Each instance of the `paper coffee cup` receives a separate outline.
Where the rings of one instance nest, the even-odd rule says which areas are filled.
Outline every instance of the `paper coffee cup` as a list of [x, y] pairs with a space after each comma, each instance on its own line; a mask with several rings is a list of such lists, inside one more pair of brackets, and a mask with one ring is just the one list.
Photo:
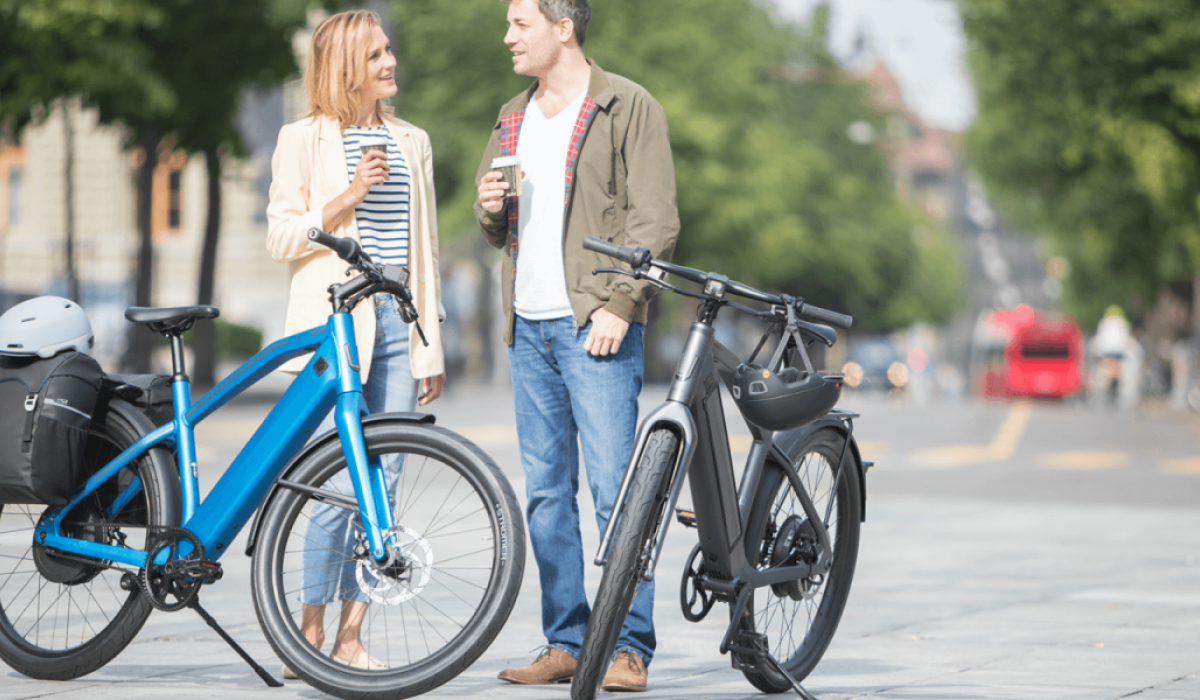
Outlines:
[[491, 169], [500, 171], [503, 174], [501, 180], [510, 184], [509, 188], [506, 192], [506, 197], [513, 197], [521, 195], [521, 182], [522, 178], [521, 161], [519, 157], [515, 156], [508, 156], [495, 158], [491, 163]]
[[371, 135], [359, 137], [359, 145], [361, 153], [364, 157], [370, 150], [378, 150], [386, 156], [388, 141], [386, 135]]

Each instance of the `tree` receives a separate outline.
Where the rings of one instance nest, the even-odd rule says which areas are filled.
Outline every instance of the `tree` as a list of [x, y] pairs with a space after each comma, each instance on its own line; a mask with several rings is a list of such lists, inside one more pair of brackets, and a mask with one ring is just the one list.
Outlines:
[[1163, 286], [1188, 282], [1200, 267], [1200, 68], [1193, 55], [1200, 40], [1200, 14], [1189, 0], [1066, 0], [1046, 3], [1033, 0], [964, 0], [963, 12], [978, 100], [978, 117], [968, 139], [968, 154], [1005, 214], [1019, 226], [1050, 235], [1054, 252], [1069, 259], [1072, 271], [1066, 285], [1068, 304], [1086, 326], [1096, 322], [1106, 306], [1119, 303], [1140, 317]]
[[[236, 122], [243, 92], [249, 87], [265, 87], [276, 84], [297, 71], [288, 36], [303, 23], [303, 12], [284, 12], [269, 0], [170, 0], [162, 3], [169, 9], [163, 22], [144, 38], [158, 59], [158, 70], [179, 97], [177, 107], [164, 118], [161, 128], [172, 136], [176, 148], [204, 155], [208, 179], [207, 218], [200, 258], [197, 305], [212, 305], [222, 209], [221, 202], [222, 153], [243, 157], [245, 150]], [[193, 378], [198, 387], [215, 384], [215, 331], [213, 323], [197, 323], [191, 340], [195, 356]]]
[[[815, 303], [855, 314], [859, 330], [880, 330], [904, 326], [917, 319], [944, 320], [955, 310], [958, 274], [957, 255], [946, 233], [930, 227], [924, 236], [913, 236], [920, 217], [898, 198], [880, 152], [850, 142], [845, 128], [860, 118], [881, 125], [881, 117], [864, 104], [866, 87], [843, 73], [824, 47], [824, 13], [811, 29], [780, 25], [754, 0], [610, 0], [594, 4], [585, 49], [602, 67], [642, 83], [667, 110], [676, 168], [682, 229], [677, 261], [718, 270], [747, 282], [801, 294]], [[391, 4], [399, 27], [397, 54], [403, 69], [399, 114], [429, 131], [434, 145], [442, 236], [476, 235], [470, 206], [475, 197], [474, 175], [499, 107], [530, 82], [512, 74], [510, 54], [502, 42], [506, 3], [500, 0], [404, 0]]]
[[0, 119], [8, 122], [16, 135], [36, 116], [48, 113], [45, 108], [57, 101], [64, 115], [66, 158], [66, 273], [68, 296], [78, 299], [78, 284], [74, 261], [73, 138], [68, 97], [79, 96], [85, 105], [102, 107], [109, 113], [136, 109], [147, 115], [164, 113], [172, 108], [175, 95], [153, 70], [153, 54], [135, 38], [140, 30], [160, 24], [164, 15], [149, 0], [116, 0], [106, 3], [68, 2], [49, 0], [0, 0]]
[[[137, 173], [139, 248], [137, 258], [135, 304], [151, 305], [153, 251], [150, 218], [150, 190], [160, 144], [166, 141], [191, 153], [204, 153], [209, 177], [209, 211], [201, 257], [198, 304], [211, 304], [220, 219], [221, 148], [226, 147], [236, 156], [245, 152], [235, 122], [240, 97], [246, 86], [275, 84], [296, 70], [287, 35], [303, 22], [303, 8], [290, 0], [115, 0], [99, 4], [83, 0], [0, 0], [0, 95], [0, 117], [11, 118], [18, 132], [43, 106], [63, 96], [79, 96], [85, 105], [98, 108], [101, 123], [122, 123], [127, 127], [130, 146], [136, 145], [143, 155]], [[133, 325], [123, 366], [130, 371], [148, 372], [152, 334]], [[213, 330], [210, 323], [196, 328], [197, 383], [213, 384]]]

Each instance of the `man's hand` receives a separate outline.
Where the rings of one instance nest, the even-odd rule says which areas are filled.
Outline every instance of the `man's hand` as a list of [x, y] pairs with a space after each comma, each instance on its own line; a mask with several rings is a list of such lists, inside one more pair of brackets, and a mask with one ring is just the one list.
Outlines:
[[423, 406], [429, 404], [440, 396], [446, 377], [444, 373], [433, 377], [421, 379], [418, 405]]
[[509, 183], [501, 181], [503, 174], [496, 169], [485, 174], [481, 180], [478, 189], [478, 194], [480, 202], [485, 211], [494, 214], [498, 213], [505, 207], [505, 191], [510, 187]]
[[584, 349], [596, 358], [616, 354], [629, 327], [629, 323], [603, 308], [597, 308], [591, 316], [592, 327], [585, 342]]

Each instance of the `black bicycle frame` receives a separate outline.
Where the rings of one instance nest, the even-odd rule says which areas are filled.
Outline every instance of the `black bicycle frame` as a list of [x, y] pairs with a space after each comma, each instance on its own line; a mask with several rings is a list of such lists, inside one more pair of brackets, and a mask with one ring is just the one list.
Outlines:
[[[624, 510], [628, 491], [650, 435], [660, 427], [674, 431], [681, 442], [673, 468], [668, 503], [643, 579], [651, 582], [664, 542], [672, 511], [682, 488], [684, 477], [689, 475], [693, 506], [706, 571], [727, 583], [730, 595], [743, 583], [755, 588], [826, 573], [831, 565], [832, 552], [823, 514], [819, 514], [788, 457], [773, 443], [774, 433], [751, 426], [753, 442], [740, 487], [736, 486], [720, 390], [722, 380], [717, 367], [732, 373], [737, 361], [736, 355], [715, 340], [712, 324], [721, 303], [707, 299], [691, 327], [665, 402], [644, 418], [639, 427], [629, 461], [594, 563], [604, 566], [616, 527]], [[758, 569], [750, 559], [744, 537], [754, 496], [759, 487], [768, 459], [772, 460], [789, 478], [809, 521], [815, 525], [820, 542], [820, 555], [816, 563]]]

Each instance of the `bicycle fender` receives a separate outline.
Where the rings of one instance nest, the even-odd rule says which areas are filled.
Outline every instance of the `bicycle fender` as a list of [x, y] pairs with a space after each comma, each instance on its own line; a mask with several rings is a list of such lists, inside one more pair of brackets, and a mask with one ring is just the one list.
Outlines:
[[[787, 459], [790, 451], [816, 432], [823, 429], [832, 429], [838, 432], [845, 438], [849, 438], [850, 451], [848, 456], [855, 464], [859, 470], [860, 482], [861, 521], [865, 522], [866, 510], [866, 474], [868, 466], [863, 460], [856, 440], [851, 434], [844, 420], [837, 417], [837, 413], [832, 412], [812, 423], [793, 430], [775, 434], [773, 448], [781, 452], [776, 458]], [[847, 417], [858, 417], [855, 413]]]
[[[161, 485], [160, 492], [167, 501], [166, 505], [168, 513], [167, 524], [171, 526], [178, 526], [181, 521], [181, 492], [178, 469], [172, 451], [160, 443], [151, 447], [145, 452], [144, 457], [150, 464], [149, 474]], [[108, 401], [103, 410], [119, 414], [126, 421], [141, 435], [146, 435], [157, 428], [141, 410], [124, 400], [114, 397]]]
[[[607, 561], [608, 550], [620, 515], [624, 508], [629, 489], [648, 440], [653, 431], [660, 428], [672, 429], [680, 438], [678, 466], [670, 497], [670, 506], [673, 507], [682, 484], [683, 475], [687, 473], [696, 444], [696, 428], [690, 409], [684, 404], [669, 401], [655, 409], [643, 419], [637, 430], [632, 451], [620, 486], [594, 561], [595, 566], [603, 566]], [[661, 549], [667, 529], [664, 525], [656, 546], [654, 560]], [[648, 571], [653, 572], [652, 566]]]
[[[335, 428], [314, 438], [292, 459], [267, 491], [256, 510], [248, 535], [245, 553], [248, 557], [252, 557], [261, 525], [262, 514], [266, 504], [270, 502], [280, 487], [278, 482], [282, 479], [286, 480], [301, 462], [333, 440], [339, 439]], [[361, 421], [364, 426], [379, 422], [396, 421], [417, 424], [434, 424], [437, 417], [431, 414], [412, 412], [395, 412], [363, 416]]]

